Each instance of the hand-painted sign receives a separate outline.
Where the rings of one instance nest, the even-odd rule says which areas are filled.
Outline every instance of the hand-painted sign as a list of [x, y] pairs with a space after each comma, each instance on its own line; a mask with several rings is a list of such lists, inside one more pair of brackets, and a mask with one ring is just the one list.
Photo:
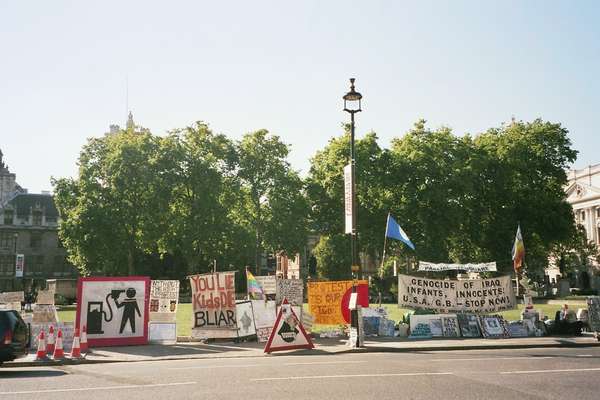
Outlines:
[[150, 279], [146, 277], [100, 277], [80, 278], [78, 282], [76, 324], [76, 328], [86, 327], [89, 346], [133, 345], [146, 344], [148, 340], [148, 330]]
[[303, 280], [299, 279], [277, 279], [276, 288], [276, 300], [278, 305], [282, 304], [283, 299], [287, 299], [290, 304], [297, 306], [301, 306], [304, 302], [303, 295]]
[[54, 299], [55, 291], [49, 290], [41, 290], [37, 292], [36, 303], [37, 304], [50, 305], [54, 305]]
[[[311, 314], [315, 317], [315, 324], [326, 324], [333, 325], [350, 323], [350, 312], [348, 308], [350, 297], [352, 290], [353, 281], [348, 280], [346, 281], [334, 281], [308, 282], [308, 301]], [[362, 280], [357, 282], [358, 304], [364, 307], [368, 307], [369, 303], [368, 294], [368, 281]]]
[[235, 277], [234, 272], [217, 272], [215, 273], [190, 276], [190, 282], [192, 290], [192, 305], [193, 309], [192, 322], [192, 337], [197, 338], [220, 338], [237, 337], [236, 311], [235, 290]]
[[24, 292], [22, 291], [18, 291], [14, 292], [4, 292], [0, 293], [0, 303], [14, 303], [18, 302], [19, 303], [24, 302]]
[[445, 280], [429, 279], [404, 275], [399, 275], [398, 294], [398, 306], [405, 307], [431, 309], [444, 312], [451, 311], [456, 311], [480, 313], [488, 313], [516, 308], [516, 301], [509, 276], [488, 279], [472, 280]]
[[298, 318], [295, 314], [287, 300], [284, 300], [271, 333], [264, 350], [265, 353], [270, 353], [274, 351], [290, 350], [295, 349], [312, 349], [314, 346], [308, 334], [307, 334]]
[[151, 283], [149, 312], [150, 310], [150, 321], [155, 322], [176, 322], [176, 316], [179, 293], [179, 280], [152, 280]]

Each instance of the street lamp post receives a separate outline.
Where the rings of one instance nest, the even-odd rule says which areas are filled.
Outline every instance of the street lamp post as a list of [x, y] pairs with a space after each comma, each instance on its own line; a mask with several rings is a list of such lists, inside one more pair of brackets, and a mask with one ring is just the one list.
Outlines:
[[[350, 91], [343, 96], [344, 102], [344, 110], [350, 114], [351, 118], [351, 147], [350, 151], [351, 185], [352, 211], [351, 230], [351, 266], [353, 282], [352, 287], [352, 294], [356, 300], [357, 283], [358, 273], [360, 269], [358, 258], [358, 251], [357, 238], [358, 234], [357, 221], [357, 207], [356, 184], [355, 171], [356, 167], [355, 148], [355, 119], [354, 117], [357, 112], [361, 112], [361, 103], [362, 95], [355, 91], [354, 78], [350, 78]], [[359, 325], [358, 320], [358, 311], [355, 309], [351, 309], [351, 327], [356, 329], [357, 336], [356, 347], [360, 346], [358, 337], [360, 337], [358, 330]]]

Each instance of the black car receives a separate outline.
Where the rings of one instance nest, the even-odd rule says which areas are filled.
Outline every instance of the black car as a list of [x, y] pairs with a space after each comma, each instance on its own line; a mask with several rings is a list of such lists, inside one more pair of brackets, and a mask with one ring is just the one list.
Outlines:
[[30, 334], [28, 325], [24, 322], [19, 313], [13, 310], [0, 310], [0, 364], [6, 361], [11, 361], [17, 358], [23, 357], [28, 354], [29, 342]]

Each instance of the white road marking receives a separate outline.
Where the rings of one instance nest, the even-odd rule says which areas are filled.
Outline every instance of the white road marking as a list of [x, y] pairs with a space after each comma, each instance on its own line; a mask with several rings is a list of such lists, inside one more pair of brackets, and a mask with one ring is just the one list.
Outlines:
[[197, 384], [197, 382], [182, 382], [170, 383], [158, 384], [136, 385], [109, 386], [97, 387], [70, 388], [58, 389], [48, 389], [38, 390], [22, 391], [4, 392], [0, 392], [0, 395], [8, 395], [31, 394], [57, 393], [64, 392], [90, 391], [91, 390], [115, 390], [149, 388], [165, 387]]
[[372, 374], [362, 374], [340, 375], [331, 375], [309, 376], [301, 376], [281, 377], [259, 378], [251, 379], [251, 381], [264, 381], [287, 380], [323, 379], [348, 378], [378, 377], [388, 377], [411, 376], [428, 376], [451, 375], [454, 373], [450, 372], [419, 372], [417, 373], [394, 373]]
[[593, 355], [589, 354], [583, 354], [579, 355], [574, 355], [577, 357], [593, 357]]
[[499, 372], [502, 374], [525, 374], [548, 373], [552, 373], [571, 372], [575, 372], [596, 371], [600, 371], [600, 368], [582, 368], [578, 369], [566, 369], [544, 370], [529, 370], [515, 371], [511, 371]]
[[539, 359], [544, 359], [555, 358], [548, 356], [536, 357], [532, 357], [522, 356], [520, 357], [490, 357], [468, 358], [451, 358], [439, 359], [423, 360], [426, 361], [440, 362], [447, 361], [482, 361], [503, 360], [530, 360], [528, 361]]
[[316, 361], [318, 362], [305, 362], [289, 363], [285, 363], [281, 365], [288, 366], [309, 365], [320, 365], [339, 364], [352, 364], [361, 363], [365, 363], [368, 361], [338, 361], [324, 362], [320, 362]]
[[212, 365], [200, 366], [178, 367], [172, 367], [167, 369], [172, 370], [177, 370], [198, 369], [203, 369], [226, 368], [236, 368], [253, 367], [257, 367], [264, 366], [267, 364], [232, 364], [228, 365]]

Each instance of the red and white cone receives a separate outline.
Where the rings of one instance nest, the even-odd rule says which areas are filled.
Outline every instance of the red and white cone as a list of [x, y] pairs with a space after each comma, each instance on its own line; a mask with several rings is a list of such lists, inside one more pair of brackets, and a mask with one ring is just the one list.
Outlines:
[[76, 328], [74, 332], [73, 343], [71, 351], [70, 358], [74, 359], [78, 359], [82, 358], [80, 344], [79, 329]]
[[46, 345], [46, 352], [51, 355], [54, 353], [55, 347], [55, 342], [54, 327], [50, 324], [49, 330], [48, 337]]
[[83, 325], [80, 338], [80, 345], [81, 351], [82, 353], [86, 353], [89, 351], [88, 348], [87, 338], [86, 325]]
[[62, 336], [62, 332], [61, 329], [58, 329], [57, 337], [54, 351], [53, 355], [53, 359], [56, 360], [60, 360], [64, 359], [65, 356], [63, 348]]
[[38, 346], [36, 356], [36, 361], [45, 361], [48, 359], [46, 349], [46, 344], [45, 335], [43, 330], [41, 330], [38, 336]]

